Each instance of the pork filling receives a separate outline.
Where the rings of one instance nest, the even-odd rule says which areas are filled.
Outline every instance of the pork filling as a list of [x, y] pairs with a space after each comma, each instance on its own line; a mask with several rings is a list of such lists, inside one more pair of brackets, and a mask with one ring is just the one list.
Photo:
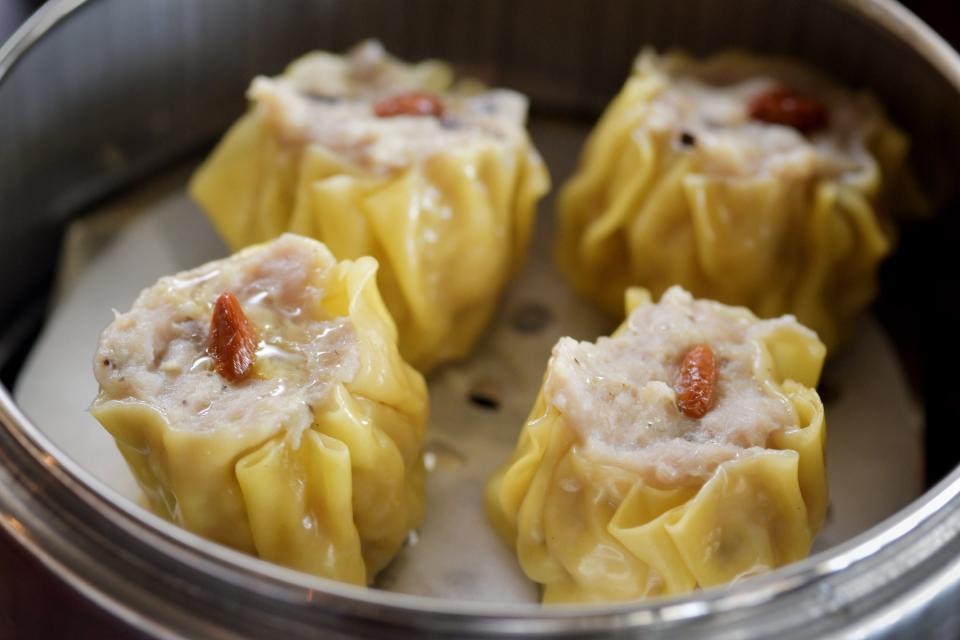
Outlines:
[[787, 323], [799, 331], [807, 331], [790, 316], [768, 320], [757, 320], [747, 310], [696, 299], [678, 287], [672, 287], [657, 304], [642, 305], [627, 320], [626, 330], [614, 337], [600, 337], [595, 344], [563, 337], [554, 348], [545, 385], [545, 396], [579, 436], [580, 444], [590, 456], [637, 470], [647, 482], [659, 486], [695, 485], [704, 482], [722, 462], [762, 451], [774, 431], [799, 428], [798, 418], [788, 399], [757, 376], [761, 362], [762, 338]]
[[[494, 90], [470, 95], [466, 91], [437, 95], [423, 89], [432, 63], [409, 65], [391, 58], [378, 43], [367, 41], [343, 57], [316, 54], [296, 63], [288, 74], [274, 78], [258, 77], [253, 81], [248, 94], [284, 142], [291, 144], [315, 144], [367, 170], [388, 171], [399, 169], [444, 151], [462, 150], [486, 144], [515, 144], [523, 142], [527, 103], [525, 96], [509, 90]], [[408, 108], [384, 109], [391, 102]], [[427, 102], [433, 103], [433, 109], [415, 108]], [[407, 99], [413, 94], [420, 94], [420, 102]]]
[[869, 157], [865, 147], [870, 119], [866, 117], [868, 106], [863, 98], [808, 77], [783, 78], [767, 75], [739, 78], [728, 74], [697, 74], [664, 77], [664, 83], [651, 102], [644, 127], [675, 140], [675, 145], [693, 154], [698, 168], [708, 176], [740, 179], [769, 177], [797, 181], [820, 177], [839, 177], [862, 170]]
[[[142, 292], [130, 311], [119, 315], [102, 333], [94, 365], [102, 399], [139, 400], [160, 410], [173, 428], [200, 430], [243, 428], [245, 424], [272, 424], [296, 433], [311, 426], [313, 406], [323, 402], [333, 384], [351, 381], [359, 365], [356, 335], [348, 318], [327, 318], [318, 303], [325, 291], [316, 283], [324, 283], [335, 261], [320, 244], [287, 234], [266, 246], [169, 277]], [[211, 320], [216, 302], [226, 292], [234, 294], [249, 323], [255, 328], [255, 358], [249, 373], [236, 379], [221, 374], [211, 350]]]

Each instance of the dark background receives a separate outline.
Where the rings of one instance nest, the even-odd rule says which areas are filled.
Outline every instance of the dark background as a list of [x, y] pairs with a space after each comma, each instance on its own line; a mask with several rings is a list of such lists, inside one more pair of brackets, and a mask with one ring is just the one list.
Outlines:
[[[135, 638], [139, 636], [124, 625], [115, 621], [55, 578], [35, 560], [9, 539], [5, 533], [0, 532], [0, 640], [24, 638]], [[960, 0], [914, 0], [903, 3], [936, 30], [956, 48], [960, 47]], [[41, 3], [36, 0], [0, 0], [0, 43], [4, 42]]]

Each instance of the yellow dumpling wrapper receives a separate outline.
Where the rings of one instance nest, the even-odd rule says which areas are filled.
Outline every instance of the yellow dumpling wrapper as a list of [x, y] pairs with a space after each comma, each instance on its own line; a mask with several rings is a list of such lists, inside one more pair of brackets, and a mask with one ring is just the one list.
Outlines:
[[[769, 332], [758, 345], [754, 373], [759, 384], [786, 399], [797, 419], [797, 427], [772, 431], [762, 450], [750, 449], [720, 464], [702, 482], [662, 483], [648, 480], [632, 466], [594, 454], [563, 412], [547, 400], [542, 390], [523, 428], [515, 451], [510, 461], [489, 480], [484, 500], [490, 521], [515, 552], [526, 576], [543, 585], [543, 603], [618, 601], [679, 594], [723, 584], [805, 558], [823, 522], [828, 504], [824, 456], [825, 424], [822, 403], [814, 389], [826, 350], [811, 332], [785, 328]], [[628, 297], [628, 309], [651, 304], [649, 292], [633, 288]], [[614, 335], [624, 332], [626, 323]]]
[[[493, 314], [499, 294], [524, 259], [538, 201], [550, 186], [547, 171], [524, 129], [526, 99], [516, 93], [502, 90], [483, 93], [466, 81], [452, 87], [453, 73], [446, 64], [431, 61], [408, 65], [387, 55], [376, 44], [368, 43], [343, 56], [315, 52], [293, 63], [280, 78], [255, 80], [250, 93], [254, 106], [233, 126], [194, 177], [189, 189], [233, 250], [290, 231], [322, 240], [340, 260], [374, 256], [380, 262], [379, 287], [399, 329], [401, 353], [423, 373], [440, 363], [466, 356]], [[408, 91], [429, 91], [446, 103], [444, 117], [376, 117], [372, 111], [375, 101]]]
[[[614, 317], [622, 313], [620, 303], [627, 286], [644, 286], [657, 295], [677, 283], [697, 296], [749, 307], [763, 318], [792, 313], [832, 349], [849, 331], [856, 316], [875, 297], [877, 264], [891, 251], [892, 231], [882, 212], [895, 196], [905, 203], [911, 183], [903, 167], [909, 140], [887, 119], [879, 105], [868, 96], [848, 93], [798, 63], [729, 53], [698, 61], [681, 54], [658, 56], [648, 51], [640, 55], [626, 84], [607, 109], [587, 141], [578, 169], [561, 191], [558, 202], [559, 227], [557, 250], [558, 264], [577, 291], [598, 303]], [[751, 120], [748, 103], [761, 92], [784, 85], [825, 102], [829, 126], [806, 136], [790, 127]]]
[[[142, 293], [131, 313], [121, 315], [103, 334], [94, 367], [102, 390], [90, 410], [114, 438], [153, 511], [199, 535], [289, 568], [364, 586], [399, 552], [409, 531], [421, 523], [425, 501], [422, 447], [428, 408], [424, 378], [402, 359], [396, 346], [396, 330], [375, 285], [376, 261], [371, 258], [337, 262], [321, 243], [287, 234], [272, 242], [248, 248], [234, 256], [160, 281]], [[239, 382], [229, 382], [210, 368], [205, 349], [212, 302], [224, 287], [235, 291], [259, 331], [260, 347], [253, 374]]]

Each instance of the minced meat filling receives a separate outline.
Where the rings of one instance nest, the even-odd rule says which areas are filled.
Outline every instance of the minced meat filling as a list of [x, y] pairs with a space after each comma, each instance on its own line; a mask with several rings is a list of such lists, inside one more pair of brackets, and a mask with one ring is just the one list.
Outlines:
[[406, 92], [421, 90], [422, 75], [426, 72], [423, 65], [408, 65], [391, 58], [378, 43], [369, 42], [361, 45], [342, 58], [323, 54], [309, 56], [298, 62], [287, 74], [273, 78], [259, 77], [252, 82], [248, 95], [283, 141], [289, 144], [316, 144], [362, 168], [377, 171], [395, 170], [445, 151], [458, 151], [484, 144], [521, 144], [525, 139], [526, 97], [510, 90], [493, 90], [475, 94], [455, 93], [435, 96], [442, 104], [442, 116], [406, 115], [379, 117], [375, 108], [377, 102]]
[[[700, 483], [710, 476], [720, 463], [765, 447], [772, 432], [798, 427], [798, 419], [788, 400], [756, 377], [762, 338], [785, 323], [807, 332], [790, 316], [769, 320], [756, 320], [746, 310], [704, 300], [696, 300], [677, 286], [667, 291], [659, 303], [643, 305], [630, 314], [626, 330], [616, 337], [602, 337], [594, 344], [563, 337], [554, 348], [545, 385], [546, 400], [561, 412], [590, 454], [637, 470], [651, 483], [662, 486]], [[687, 416], [678, 406], [676, 383], [680, 366], [692, 346], [709, 345], [716, 358], [716, 388], [712, 407], [699, 420]]]
[[[120, 314], [102, 333], [93, 368], [105, 399], [138, 399], [162, 411], [174, 428], [205, 430], [242, 427], [245, 422], [276, 422], [277, 426], [298, 432], [312, 423], [312, 406], [324, 400], [332, 383], [350, 381], [358, 368], [357, 338], [348, 319], [324, 317], [317, 302], [324, 292], [316, 287], [334, 264], [333, 257], [317, 243], [287, 234], [266, 246], [169, 277], [142, 292], [130, 312]], [[211, 314], [217, 297], [225, 291], [234, 292], [260, 338], [252, 374], [234, 383], [219, 375], [208, 352]]]
[[823, 104], [827, 114], [826, 126], [806, 134], [790, 126], [760, 121], [751, 116], [750, 103], [759, 96], [785, 86], [784, 80], [770, 76], [761, 76], [738, 80], [724, 79], [723, 83], [712, 84], [707, 78], [680, 76], [667, 79], [651, 101], [644, 128], [669, 137], [693, 155], [700, 171], [712, 177], [745, 179], [770, 177], [800, 181], [817, 177], [834, 177], [861, 170], [869, 158], [863, 142], [866, 137], [863, 101], [860, 97], [810, 81], [806, 82], [811, 98]]

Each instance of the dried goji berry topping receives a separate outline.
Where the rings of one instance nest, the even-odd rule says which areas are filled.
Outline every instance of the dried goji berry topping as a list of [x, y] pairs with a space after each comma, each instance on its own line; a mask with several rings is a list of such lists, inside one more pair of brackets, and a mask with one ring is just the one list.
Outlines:
[[225, 292], [217, 298], [211, 320], [209, 343], [207, 351], [213, 360], [217, 371], [221, 376], [230, 381], [239, 381], [247, 375], [255, 363], [258, 340], [255, 327], [244, 313], [237, 297], [232, 292]]
[[409, 92], [382, 98], [373, 104], [373, 110], [377, 117], [391, 117], [404, 115], [413, 116], [424, 116], [441, 117], [444, 112], [444, 106], [439, 96], [426, 92]]
[[683, 358], [675, 385], [678, 408], [687, 416], [694, 419], [700, 419], [712, 408], [715, 400], [715, 392], [717, 376], [715, 357], [711, 348], [706, 345], [697, 345], [690, 348]]
[[819, 100], [813, 97], [799, 93], [787, 87], [776, 87], [753, 97], [748, 106], [748, 111], [751, 118], [760, 121], [792, 127], [805, 134], [827, 127], [828, 115], [825, 105]]

